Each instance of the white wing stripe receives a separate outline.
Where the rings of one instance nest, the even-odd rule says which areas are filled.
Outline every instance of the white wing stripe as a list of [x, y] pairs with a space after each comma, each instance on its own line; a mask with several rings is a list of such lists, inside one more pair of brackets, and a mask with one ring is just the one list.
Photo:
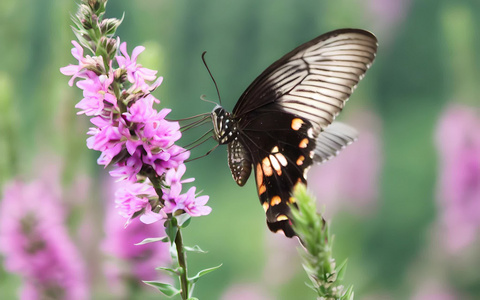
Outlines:
[[282, 97], [282, 103], [284, 102], [288, 103], [289, 102], [301, 102], [310, 103], [310, 101], [313, 101], [313, 103], [319, 103], [312, 106], [321, 105], [328, 105], [333, 107], [331, 109], [337, 110], [341, 110], [343, 108], [345, 101], [317, 94], [317, 93], [314, 94], [310, 93], [310, 94], [302, 96], [298, 96], [293, 94], [286, 95]]

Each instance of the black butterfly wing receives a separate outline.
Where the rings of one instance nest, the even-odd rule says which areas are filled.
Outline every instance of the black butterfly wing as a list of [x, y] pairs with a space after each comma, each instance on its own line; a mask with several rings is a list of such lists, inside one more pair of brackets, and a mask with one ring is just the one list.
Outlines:
[[[322, 161], [334, 155], [343, 147], [354, 140], [356, 133], [348, 126], [332, 126], [332, 130], [327, 128], [331, 124], [374, 59], [377, 47], [376, 38], [369, 32], [357, 29], [341, 29], [323, 35], [298, 47], [268, 67], [247, 89], [237, 103], [233, 111], [233, 116], [238, 127], [238, 138], [229, 144], [229, 163], [233, 176], [241, 186], [245, 183], [253, 164], [260, 201], [266, 212], [268, 228], [273, 231], [283, 230], [286, 236], [290, 237], [294, 235], [289, 218], [289, 203], [294, 201], [290, 194], [298, 182], [306, 183], [306, 172], [314, 161]], [[238, 174], [242, 174], [243, 178], [239, 181]]]
[[310, 122], [283, 111], [274, 105], [266, 105], [247, 115], [248, 122], [239, 135], [239, 141], [248, 149], [245, 153], [252, 161], [259, 199], [266, 213], [268, 227], [273, 231], [283, 230], [286, 236], [290, 237], [294, 235], [289, 219], [289, 203], [295, 202], [290, 193], [298, 182], [306, 183], [305, 172], [312, 162], [315, 145], [309, 137], [308, 130], [313, 127]]
[[322, 35], [296, 48], [272, 64], [259, 76], [253, 82], [242, 95], [233, 110], [234, 117], [240, 117], [260, 107], [274, 102], [279, 104], [288, 112], [302, 116], [311, 121], [317, 134], [322, 129], [327, 127], [339, 113], [358, 83], [374, 60], [377, 48], [377, 39], [372, 33], [359, 29], [339, 29]]

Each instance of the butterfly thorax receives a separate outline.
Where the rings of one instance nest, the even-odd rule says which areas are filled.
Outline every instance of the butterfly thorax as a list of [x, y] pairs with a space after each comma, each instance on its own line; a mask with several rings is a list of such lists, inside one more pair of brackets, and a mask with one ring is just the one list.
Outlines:
[[216, 106], [211, 114], [213, 124], [214, 132], [214, 137], [218, 142], [220, 144], [227, 144], [233, 140], [234, 140], [237, 135], [237, 128], [235, 120], [232, 118], [230, 113], [226, 111], [222, 106]]

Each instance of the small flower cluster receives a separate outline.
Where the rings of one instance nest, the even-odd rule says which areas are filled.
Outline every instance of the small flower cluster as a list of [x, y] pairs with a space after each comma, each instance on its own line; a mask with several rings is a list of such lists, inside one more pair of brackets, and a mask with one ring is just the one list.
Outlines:
[[20, 299], [88, 299], [88, 294], [86, 272], [85, 267], [75, 246], [70, 239], [65, 224], [65, 212], [60, 205], [50, 186], [42, 182], [34, 182], [27, 184], [18, 181], [8, 185], [5, 189], [0, 208], [0, 252], [5, 258], [5, 268], [10, 271], [21, 275], [25, 282]]
[[[75, 106], [80, 110], [78, 114], [84, 114], [91, 117], [91, 122], [94, 126], [88, 131], [87, 147], [102, 152], [97, 163], [106, 166], [112, 165], [116, 168], [109, 173], [128, 183], [116, 193], [116, 199], [121, 215], [129, 219], [141, 215], [141, 222], [150, 223], [165, 218], [167, 214], [179, 214], [185, 212], [192, 216], [196, 216], [209, 214], [211, 209], [205, 205], [209, 196], [196, 197], [194, 186], [187, 193], [181, 194], [182, 184], [193, 180], [180, 180], [185, 171], [184, 161], [189, 157], [189, 152], [174, 143], [181, 137], [180, 124], [164, 119], [171, 110], [167, 109], [155, 110], [152, 104], [161, 102], [150, 93], [162, 83], [162, 77], [156, 78], [156, 71], [142, 67], [137, 61], [138, 56], [146, 49], [141, 46], [136, 47], [130, 56], [127, 51], [127, 44], [111, 37], [122, 21], [114, 19], [102, 19], [104, 8], [82, 4], [77, 16], [75, 33], [80, 42], [72, 41], [74, 47], [71, 52], [78, 63], [61, 68], [62, 73], [71, 77], [69, 84], [73, 85], [75, 79], [81, 79], [75, 83], [83, 92], [84, 98]], [[96, 56], [84, 55], [84, 48], [91, 50]]]

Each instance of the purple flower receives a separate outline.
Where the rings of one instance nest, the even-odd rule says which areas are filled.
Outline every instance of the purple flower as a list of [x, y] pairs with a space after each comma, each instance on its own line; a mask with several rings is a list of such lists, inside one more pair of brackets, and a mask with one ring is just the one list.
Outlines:
[[147, 93], [150, 89], [150, 86], [144, 82], [146, 81], [153, 81], [156, 79], [156, 75], [157, 71], [151, 70], [143, 67], [136, 62], [139, 54], [145, 50], [145, 47], [141, 46], [135, 47], [132, 53], [132, 56], [130, 57], [127, 51], [127, 46], [124, 41], [120, 46], [120, 50], [123, 56], [116, 56], [116, 59], [120, 68], [127, 71], [127, 77], [129, 82], [132, 83], [135, 88]]
[[112, 72], [108, 76], [104, 75], [97, 76], [94, 72], [89, 71], [87, 74], [89, 78], [81, 81], [77, 82], [77, 86], [83, 90], [84, 97], [75, 107], [82, 110], [76, 114], [80, 114], [84, 113], [88, 116], [96, 116], [100, 115], [105, 108], [105, 101], [118, 110], [116, 97], [112, 93], [109, 88], [114, 79]]
[[126, 218], [131, 218], [133, 214], [145, 208], [149, 202], [149, 200], [158, 197], [155, 192], [154, 188], [150, 185], [146, 183], [134, 183], [127, 181], [125, 181], [122, 187], [118, 189], [115, 195], [116, 199], [115, 201], [119, 210], [120, 215]]
[[191, 216], [195, 217], [203, 215], [207, 215], [211, 212], [211, 208], [204, 205], [208, 202], [209, 198], [208, 196], [204, 196], [196, 197], [195, 192], [196, 187], [192, 187], [184, 194], [175, 194], [177, 193], [176, 189], [174, 192], [166, 190], [164, 191], [163, 199], [165, 200], [165, 206], [163, 210], [166, 213], [175, 213], [176, 211], [183, 210]]
[[343, 149], [337, 157], [320, 165], [313, 166], [309, 173], [309, 186], [314, 192], [318, 200], [321, 204], [326, 206], [326, 215], [331, 214], [340, 208], [346, 208], [356, 213], [370, 211], [378, 198], [378, 185], [382, 158], [379, 129], [381, 128], [379, 118], [370, 112], [362, 112], [347, 122], [359, 130], [359, 137], [357, 141]]
[[[114, 170], [110, 171], [110, 175], [114, 177], [119, 177], [119, 180], [127, 180], [131, 182], [137, 182], [137, 175], [140, 171], [143, 165], [143, 163], [140, 157], [140, 152], [138, 151], [131, 156], [123, 160], [116, 164], [116, 168]], [[104, 163], [99, 162], [100, 165]]]
[[181, 179], [183, 176], [186, 170], [186, 166], [183, 164], [176, 169], [169, 169], [165, 174], [165, 182], [166, 186], [168, 186], [171, 193], [176, 195], [180, 194], [182, 188], [182, 184], [184, 183], [193, 182], [195, 178], [190, 178], [182, 180]]
[[34, 182], [27, 185], [17, 181], [6, 187], [0, 209], [0, 251], [5, 258], [5, 266], [7, 270], [17, 273], [24, 279], [25, 284], [22, 293], [22, 299], [86, 299], [88, 294], [85, 269], [77, 250], [69, 238], [65, 225], [65, 214], [58, 201], [51, 193], [51, 188], [40, 182]]
[[464, 248], [473, 242], [478, 235], [480, 227], [480, 124], [479, 109], [458, 105], [450, 105], [444, 112], [440, 119], [436, 132], [436, 146], [438, 150], [440, 162], [439, 177], [437, 187], [437, 196], [440, 212], [440, 218], [444, 232], [446, 246], [452, 253]]
[[87, 69], [87, 67], [98, 67], [103, 66], [103, 61], [102, 57], [92, 57], [88, 55], [85, 57], [83, 57], [83, 48], [76, 41], [72, 41], [74, 48], [71, 49], [72, 56], [78, 60], [78, 65], [73, 65], [71, 64], [67, 66], [60, 69], [61, 73], [68, 76], [73, 76], [69, 81], [69, 85], [72, 86], [74, 81], [77, 77], [84, 78], [88, 78], [90, 72]]
[[196, 197], [195, 193], [196, 187], [191, 187], [181, 200], [184, 206], [184, 210], [191, 216], [197, 217], [195, 216], [207, 215], [211, 212], [211, 208], [204, 205], [209, 201], [209, 196], [203, 195], [205, 196]]
[[[179, 123], [165, 120], [170, 110], [166, 109], [156, 110], [152, 104], [160, 102], [150, 93], [161, 84], [162, 78], [156, 78], [156, 72], [143, 67], [137, 63], [138, 55], [146, 49], [141, 46], [135, 48], [130, 56], [127, 51], [127, 43], [122, 43], [119, 48], [120, 52], [114, 57], [119, 66], [116, 68], [111, 60], [104, 63], [101, 57], [83, 57], [83, 48], [76, 42], [72, 42], [74, 46], [72, 53], [78, 61], [78, 65], [70, 65], [61, 69], [62, 73], [72, 76], [70, 83], [76, 78], [83, 78], [76, 84], [83, 92], [84, 98], [75, 106], [80, 109], [79, 114], [85, 114], [92, 117], [91, 121], [93, 125], [88, 132], [87, 147], [101, 152], [98, 164], [106, 166], [113, 165], [114, 169], [109, 173], [114, 177], [129, 181], [124, 188], [118, 191], [116, 203], [121, 215], [129, 219], [141, 212], [140, 221], [147, 223], [164, 219], [167, 213], [181, 211], [196, 216], [208, 214], [211, 209], [205, 205], [208, 200], [207, 196], [196, 197], [194, 188], [181, 195], [182, 184], [192, 180], [181, 180], [181, 176], [185, 173], [184, 161], [189, 158], [189, 152], [175, 144], [181, 136]], [[164, 195], [157, 195], [150, 182], [144, 180], [152, 175], [151, 170], [155, 172], [154, 176], [166, 182], [160, 184], [165, 187]], [[153, 213], [150, 201], [161, 201]], [[166, 201], [164, 209], [159, 211], [163, 201]]]

